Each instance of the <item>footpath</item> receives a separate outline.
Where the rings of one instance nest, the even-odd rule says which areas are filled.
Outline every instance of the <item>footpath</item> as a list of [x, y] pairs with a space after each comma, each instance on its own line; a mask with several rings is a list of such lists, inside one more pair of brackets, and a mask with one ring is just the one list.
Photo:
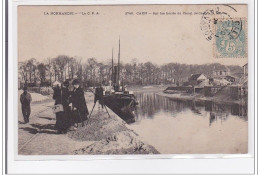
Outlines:
[[[31, 110], [30, 123], [24, 124], [20, 105], [19, 104], [18, 119], [18, 155], [54, 155], [99, 154], [160, 154], [154, 147], [143, 142], [139, 136], [132, 130], [128, 128], [126, 123], [110, 110], [108, 109], [110, 116], [97, 104], [90, 119], [86, 122], [84, 127], [80, 127], [75, 131], [71, 131], [66, 134], [57, 134], [57, 133], [54, 127], [56, 121], [55, 116], [52, 112], [51, 106], [55, 103], [49, 96], [49, 99], [44, 99], [43, 101], [33, 102], [31, 106]], [[90, 112], [93, 105], [93, 94], [89, 93], [85, 93], [88, 108]]]

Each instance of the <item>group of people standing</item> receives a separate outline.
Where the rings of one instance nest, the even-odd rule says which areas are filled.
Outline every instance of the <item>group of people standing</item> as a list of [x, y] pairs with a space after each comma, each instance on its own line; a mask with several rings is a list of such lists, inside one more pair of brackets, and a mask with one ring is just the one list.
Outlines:
[[[76, 79], [72, 81], [72, 83], [73, 88], [70, 88], [71, 86], [70, 82], [67, 80], [61, 84], [59, 83], [54, 83], [53, 86], [54, 84], [53, 91], [54, 89], [53, 98], [55, 101], [55, 105], [54, 109], [57, 106], [61, 106], [62, 110], [54, 111], [56, 115], [56, 120], [55, 129], [56, 127], [58, 133], [60, 134], [65, 133], [69, 130], [76, 130], [78, 126], [84, 125], [84, 120], [85, 122], [88, 118], [89, 112], [87, 107], [83, 89], [80, 86], [80, 82], [78, 79]], [[27, 91], [27, 87], [26, 86], [23, 88], [24, 92], [20, 95], [20, 101], [22, 106], [22, 112], [24, 119], [25, 123], [28, 123], [31, 110], [30, 104], [32, 100], [30, 93]], [[69, 89], [74, 89], [72, 90]]]
[[89, 114], [84, 95], [84, 91], [83, 90], [80, 86], [80, 80], [76, 79], [72, 81], [73, 89], [72, 91], [69, 90], [70, 82], [68, 81], [63, 82], [63, 84], [56, 84], [54, 88], [54, 91], [53, 98], [55, 101], [55, 105], [57, 105], [61, 104], [63, 108], [63, 110], [62, 111], [56, 112], [56, 122], [55, 127], [60, 134], [65, 133], [69, 130], [74, 130], [81, 125], [84, 125], [84, 120], [85, 122], [88, 118], [88, 114]]

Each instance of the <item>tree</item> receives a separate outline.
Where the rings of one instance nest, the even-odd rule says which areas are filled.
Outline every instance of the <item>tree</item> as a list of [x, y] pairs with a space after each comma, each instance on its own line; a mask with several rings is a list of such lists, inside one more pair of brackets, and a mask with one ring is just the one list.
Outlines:
[[[81, 59], [75, 57], [71, 57], [64, 55], [60, 55], [54, 58], [48, 58], [42, 63], [38, 63], [35, 58], [32, 58], [27, 61], [23, 62], [19, 62], [19, 72], [21, 81], [28, 82], [32, 83], [39, 79], [42, 82], [47, 80], [48, 78], [51, 83], [53, 79], [61, 82], [68, 78], [71, 79], [77, 78], [81, 80], [84, 86], [96, 86], [97, 82], [107, 85], [111, 79], [112, 69], [111, 70], [112, 65], [110, 59], [104, 62], [97, 61], [95, 58], [88, 58], [86, 62], [82, 63]], [[191, 65], [175, 63], [170, 63], [163, 65], [159, 66], [151, 62], [137, 63], [137, 59], [132, 59], [132, 63], [120, 63], [120, 81], [130, 85], [152, 85], [164, 83], [164, 84], [181, 83], [188, 80], [192, 73], [193, 74], [202, 73], [209, 77], [211, 76], [214, 70], [219, 69], [224, 69], [230, 71], [230, 73], [243, 74], [243, 68], [239, 66], [227, 66], [217, 63], [212, 64], [196, 65]]]
[[49, 79], [50, 83], [52, 83], [53, 69], [53, 61], [49, 58], [48, 57], [45, 61], [45, 65], [46, 71], [47, 71], [49, 75]]
[[[70, 58], [68, 56], [64, 55], [60, 55], [53, 59], [55, 66], [54, 65], [55, 70], [55, 75], [56, 73], [55, 78], [57, 74], [58, 77], [58, 79], [61, 83], [62, 82], [64, 81], [66, 76], [64, 76], [65, 71], [65, 67], [68, 63]], [[56, 81], [56, 78], [55, 79]]]
[[35, 83], [36, 81], [36, 71], [37, 65], [36, 60], [35, 58], [31, 58], [31, 59], [27, 61], [26, 66], [27, 71], [29, 75], [29, 81], [30, 83], [34, 82], [32, 81], [33, 79]]
[[87, 62], [89, 66], [91, 78], [90, 79], [91, 86], [95, 86], [96, 71], [97, 62], [95, 58], [88, 58]]
[[133, 66], [130, 64], [126, 64], [124, 67], [126, 73], [125, 77], [126, 75], [125, 80], [125, 82], [129, 84], [129, 83], [133, 82], [132, 76], [133, 74]]
[[40, 63], [37, 67], [39, 73], [41, 85], [43, 82], [44, 80], [45, 82], [46, 76], [46, 70], [47, 70], [46, 66], [42, 63]]
[[27, 69], [26, 64], [25, 62], [19, 62], [19, 72], [22, 79], [23, 81], [24, 79], [24, 83], [25, 82], [29, 81], [27, 80], [28, 76], [27, 78], [28, 73]]

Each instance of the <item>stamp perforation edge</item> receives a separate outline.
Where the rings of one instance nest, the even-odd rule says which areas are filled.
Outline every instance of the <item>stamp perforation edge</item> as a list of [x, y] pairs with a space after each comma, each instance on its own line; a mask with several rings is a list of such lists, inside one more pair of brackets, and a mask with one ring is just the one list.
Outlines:
[[[245, 56], [235, 57], [227, 57], [219, 55], [217, 55], [216, 42], [216, 36], [213, 37], [213, 50], [212, 48], [213, 54], [212, 52], [213, 58], [219, 59], [217, 58], [248, 58], [248, 35], [247, 22], [247, 18], [245, 17], [240, 17], [242, 18], [236, 17], [231, 19], [233, 20], [237, 19], [241, 20], [240, 19], [244, 20], [245, 24], [244, 26], [243, 24], [243, 28], [245, 32], [245, 52], [246, 50]], [[213, 26], [213, 30], [216, 35], [216, 25], [211, 25]], [[223, 21], [223, 18], [213, 18], [216, 19], [222, 19]], [[212, 18], [211, 22], [215, 21]], [[229, 19], [227, 18], [226, 18], [227, 20]]]

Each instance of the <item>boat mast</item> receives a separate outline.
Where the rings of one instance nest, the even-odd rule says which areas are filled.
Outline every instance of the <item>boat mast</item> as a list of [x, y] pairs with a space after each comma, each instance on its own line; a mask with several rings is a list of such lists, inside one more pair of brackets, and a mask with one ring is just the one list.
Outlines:
[[120, 36], [119, 38], [119, 45], [118, 58], [118, 78], [117, 83], [118, 81], [118, 86], [120, 86], [119, 82], [120, 78], [119, 74], [120, 76]]
[[113, 47], [112, 49], [112, 67], [111, 80], [113, 83], [113, 77], [114, 69], [113, 56]]

